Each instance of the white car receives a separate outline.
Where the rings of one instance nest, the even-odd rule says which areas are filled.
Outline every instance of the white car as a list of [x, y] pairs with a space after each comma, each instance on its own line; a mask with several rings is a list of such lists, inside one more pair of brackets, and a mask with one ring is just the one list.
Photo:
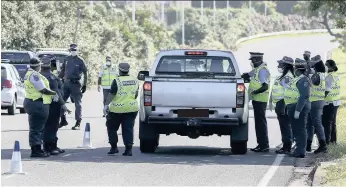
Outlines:
[[13, 65], [4, 63], [2, 59], [1, 68], [1, 109], [7, 109], [9, 115], [15, 115], [15, 113], [16, 109], [20, 109], [20, 113], [25, 113], [24, 107], [23, 105], [25, 97], [25, 93], [24, 84], [17, 70]]

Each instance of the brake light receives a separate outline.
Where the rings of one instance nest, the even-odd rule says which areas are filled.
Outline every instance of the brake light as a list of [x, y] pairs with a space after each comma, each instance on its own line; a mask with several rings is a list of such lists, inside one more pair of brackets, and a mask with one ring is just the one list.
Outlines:
[[5, 80], [2, 85], [3, 88], [12, 88], [12, 81], [10, 80]]
[[152, 83], [150, 82], [145, 82], [143, 85], [144, 102], [144, 106], [151, 106], [152, 104]]
[[238, 108], [242, 108], [244, 107], [245, 93], [245, 87], [244, 83], [238, 83], [237, 86], [236, 102], [236, 107]]
[[201, 55], [206, 56], [207, 54], [207, 52], [195, 51], [187, 51], [186, 50], [185, 55]]

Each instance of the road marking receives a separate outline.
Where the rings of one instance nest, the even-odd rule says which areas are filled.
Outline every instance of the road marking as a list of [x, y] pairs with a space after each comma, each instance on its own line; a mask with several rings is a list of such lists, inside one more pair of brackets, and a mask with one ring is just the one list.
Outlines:
[[63, 155], [62, 157], [66, 157], [72, 155], [70, 154], [65, 154], [67, 155]]
[[278, 155], [273, 163], [267, 172], [261, 180], [259, 184], [256, 186], [267, 186], [271, 179], [274, 175], [276, 171], [280, 165], [282, 161], [285, 156], [286, 155]]
[[10, 175], [9, 175], [3, 178], [7, 179], [15, 176], [12, 174]]

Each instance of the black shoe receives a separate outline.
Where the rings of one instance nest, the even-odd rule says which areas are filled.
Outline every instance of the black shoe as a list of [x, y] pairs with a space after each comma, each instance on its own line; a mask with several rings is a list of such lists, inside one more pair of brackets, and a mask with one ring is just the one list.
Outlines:
[[312, 146], [312, 141], [308, 140], [307, 143], [306, 150], [307, 152], [311, 152], [312, 151], [311, 144]]
[[275, 151], [275, 153], [280, 154], [290, 154], [291, 153], [291, 149], [292, 145], [290, 144], [283, 144], [283, 147], [280, 149]]
[[290, 155], [291, 157], [300, 158], [305, 158], [305, 155], [296, 153], [291, 153]]
[[67, 126], [68, 124], [67, 119], [66, 121], [66, 117], [64, 114], [61, 118], [61, 120], [59, 124], [59, 128], [64, 127], [62, 126]]
[[253, 151], [260, 148], [260, 146], [258, 145], [254, 148], [249, 149], [252, 151]]
[[71, 130], [80, 130], [80, 125], [81, 121], [79, 120], [77, 120], [75, 126], [71, 128], [73, 129]]
[[118, 147], [117, 149], [117, 145], [111, 145], [111, 149], [110, 150], [107, 154], [109, 155], [113, 155], [119, 152]]
[[58, 155], [61, 153], [55, 148], [54, 144], [56, 143], [53, 142], [51, 143], [44, 143], [44, 150], [45, 152], [50, 154], [51, 155]]
[[35, 158], [43, 158], [51, 156], [49, 154], [49, 153], [44, 152], [41, 147], [41, 145], [34, 145], [36, 146], [32, 146], [31, 149], [31, 153], [30, 157]]
[[126, 156], [132, 156], [132, 145], [127, 145], [129, 146], [125, 146], [125, 152], [121, 155]]
[[250, 149], [251, 151], [256, 152], [269, 152], [269, 147], [263, 147], [257, 146], [256, 148]]
[[327, 148], [326, 141], [324, 140], [319, 140], [319, 145], [318, 150], [317, 148], [314, 152], [314, 154], [322, 153], [326, 153], [327, 152]]
[[57, 146], [57, 139], [54, 143], [54, 148], [60, 153], [65, 153], [65, 150], [61, 149]]

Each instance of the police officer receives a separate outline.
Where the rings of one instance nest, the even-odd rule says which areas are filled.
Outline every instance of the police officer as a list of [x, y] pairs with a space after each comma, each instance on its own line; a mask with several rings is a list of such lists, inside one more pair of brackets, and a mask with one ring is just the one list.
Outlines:
[[327, 148], [325, 134], [324, 129], [322, 123], [322, 119], [323, 109], [325, 102], [324, 103], [325, 95], [325, 67], [319, 55], [317, 55], [310, 60], [314, 65], [313, 67], [316, 73], [311, 76], [311, 80], [312, 84], [310, 97], [311, 107], [310, 115], [308, 119], [307, 132], [308, 134], [306, 151], [311, 152], [311, 146], [314, 134], [315, 131], [319, 142], [319, 147], [313, 152], [316, 154], [322, 152], [326, 152]]
[[45, 124], [44, 133], [44, 145], [43, 143], [44, 150], [52, 155], [57, 155], [61, 153], [64, 153], [65, 151], [57, 147], [57, 133], [59, 125], [60, 113], [62, 110], [70, 113], [71, 111], [67, 109], [67, 108], [64, 101], [62, 96], [61, 89], [62, 84], [58, 78], [51, 72], [52, 68], [51, 60], [52, 61], [54, 62], [55, 58], [53, 57], [51, 58], [47, 57], [42, 59], [43, 64], [42, 65], [41, 73], [49, 82], [50, 88], [54, 91], [56, 92], [60, 99], [56, 102], [52, 102], [50, 105], [48, 118]]
[[[66, 58], [59, 76], [64, 78], [64, 87], [63, 85], [64, 93], [63, 95], [65, 103], [68, 98], [69, 97], [73, 98], [75, 105], [76, 110], [75, 111], [75, 117], [76, 123], [74, 127], [72, 127], [72, 130], [78, 130], [80, 129], [80, 125], [82, 118], [82, 94], [86, 91], [87, 79], [87, 68], [84, 61], [81, 57], [77, 55], [77, 45], [75, 44], [71, 44], [70, 47], [71, 55], [67, 57]], [[84, 76], [83, 79], [83, 84], [80, 83], [81, 76], [82, 72]]]
[[328, 74], [326, 78], [326, 92], [325, 105], [323, 109], [322, 123], [323, 123], [326, 140], [327, 145], [330, 143], [336, 143], [337, 139], [336, 121], [337, 111], [340, 105], [341, 105], [340, 86], [340, 78], [338, 74], [337, 75], [338, 68], [334, 60], [327, 60], [325, 64], [327, 68]]
[[130, 67], [129, 63], [119, 63], [119, 76], [113, 81], [109, 95], [108, 95], [104, 109], [104, 113], [106, 114], [107, 121], [106, 123], [109, 141], [111, 148], [108, 154], [112, 155], [119, 152], [117, 146], [118, 140], [117, 131], [121, 123], [123, 141], [126, 149], [123, 155], [126, 156], [132, 156], [133, 134], [133, 130], [135, 121], [139, 108], [137, 100], [139, 85], [137, 80], [132, 77], [128, 74]]
[[258, 146], [249, 150], [256, 152], [269, 152], [269, 145], [267, 125], [266, 116], [266, 111], [269, 94], [270, 74], [268, 69], [266, 63], [263, 62], [263, 53], [250, 52], [251, 57], [248, 59], [252, 61], [251, 65], [255, 68], [249, 73], [244, 73], [242, 76], [243, 79], [247, 80], [251, 77], [249, 88], [249, 95], [252, 102], [254, 112], [255, 122], [255, 127]]
[[272, 90], [270, 101], [270, 110], [272, 106], [271, 102], [275, 104], [275, 111], [277, 115], [277, 118], [279, 122], [282, 140], [283, 148], [276, 150], [276, 153], [281, 154], [286, 154], [290, 153], [292, 145], [292, 133], [291, 124], [289, 123], [289, 119], [286, 110], [286, 106], [284, 100], [284, 96], [285, 90], [294, 79], [293, 65], [294, 61], [292, 58], [286, 56], [282, 58], [284, 59], [278, 61], [278, 68], [279, 74], [275, 80]]
[[49, 106], [52, 100], [57, 101], [58, 100], [58, 96], [55, 91], [50, 90], [49, 81], [41, 74], [39, 72], [42, 64], [39, 59], [33, 57], [30, 61], [30, 67], [27, 72], [24, 78], [25, 92], [24, 108], [27, 113], [29, 117], [29, 143], [31, 147], [31, 157], [47, 157], [50, 155], [42, 150], [42, 144], [43, 132], [49, 113]]
[[285, 96], [284, 101], [287, 106], [288, 114], [292, 128], [293, 135], [295, 138], [296, 144], [296, 148], [292, 154], [289, 155], [298, 158], [304, 158], [306, 153], [307, 132], [306, 126], [307, 122], [308, 114], [311, 108], [311, 104], [309, 100], [310, 94], [310, 86], [311, 84], [309, 79], [306, 75], [307, 67], [307, 62], [300, 59], [295, 59], [294, 71], [295, 77], [292, 82], [285, 91]]
[[111, 56], [107, 56], [105, 65], [102, 69], [99, 74], [98, 83], [98, 91], [100, 92], [102, 88], [103, 90], [103, 105], [105, 105], [105, 102], [109, 93], [111, 86], [111, 85], [113, 81], [116, 77], [116, 71], [114, 66], [112, 66], [111, 60]]

